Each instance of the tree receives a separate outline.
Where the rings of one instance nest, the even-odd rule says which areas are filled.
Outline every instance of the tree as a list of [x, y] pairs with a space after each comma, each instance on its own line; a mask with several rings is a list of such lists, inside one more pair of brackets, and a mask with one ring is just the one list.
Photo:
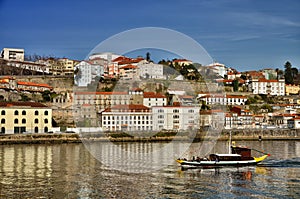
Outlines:
[[292, 68], [292, 66], [290, 62], [288, 61], [287, 61], [284, 66], [285, 68], [284, 75], [285, 79], [285, 83], [288, 84], [293, 84]]
[[232, 84], [233, 82], [233, 90], [234, 92], [238, 91], [239, 86], [239, 82], [236, 78], [235, 80], [233, 80]]
[[146, 54], [146, 59], [149, 63], [151, 61], [150, 56], [151, 55], [148, 51]]

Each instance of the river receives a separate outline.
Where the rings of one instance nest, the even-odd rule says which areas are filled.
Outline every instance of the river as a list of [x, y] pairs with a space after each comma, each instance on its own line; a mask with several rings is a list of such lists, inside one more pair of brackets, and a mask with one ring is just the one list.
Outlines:
[[[31, 145], [0, 145], [0, 198], [300, 198], [300, 141], [239, 141], [238, 145], [244, 145], [271, 153], [270, 157], [259, 166], [235, 168], [181, 170], [176, 161], [164, 162], [162, 167], [154, 170], [145, 171], [146, 166], [140, 169], [144, 172], [130, 172], [102, 163], [90, 153], [91, 149], [87, 150], [87, 146], [81, 143], [75, 144]], [[169, 143], [121, 143], [121, 148], [139, 150], [153, 150], [161, 148]], [[228, 149], [227, 142], [218, 142], [211, 152], [220, 152]], [[202, 143], [193, 143], [186, 155], [193, 155]], [[181, 147], [179, 143], [172, 143], [174, 148]], [[108, 143], [97, 143], [97, 146], [102, 145], [104, 146]]]

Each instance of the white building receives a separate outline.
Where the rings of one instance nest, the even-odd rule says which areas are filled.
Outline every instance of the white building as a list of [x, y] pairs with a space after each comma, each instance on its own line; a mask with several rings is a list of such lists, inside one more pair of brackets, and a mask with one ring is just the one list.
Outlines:
[[146, 62], [147, 63], [140, 61], [137, 65], [139, 68], [140, 74], [139, 72], [140, 77], [150, 79], [166, 79], [166, 76], [164, 76], [163, 71], [164, 66], [161, 64], [150, 63]]
[[3, 50], [1, 52], [1, 58], [8, 60], [23, 61], [24, 61], [24, 49], [7, 48], [3, 48]]
[[170, 130], [182, 130], [199, 129], [199, 112], [200, 108], [199, 107], [187, 106], [158, 106], [156, 107], [152, 107], [153, 129], [154, 131], [158, 131], [163, 129]]
[[247, 101], [247, 97], [238, 95], [230, 95], [214, 93], [200, 93], [202, 94], [198, 94], [198, 100], [206, 102], [207, 105], [213, 104], [228, 105], [245, 105], [246, 101]]
[[215, 62], [213, 63], [209, 65], [208, 64], [208, 68], [209, 68], [215, 72], [217, 74], [222, 77], [226, 77], [225, 76], [227, 73], [227, 69], [225, 65], [217, 62]]
[[163, 106], [167, 105], [167, 100], [166, 96], [159, 93], [149, 92], [144, 92], [143, 95], [143, 105], [148, 107], [157, 106]]
[[81, 61], [80, 63], [75, 66], [75, 71], [78, 70], [77, 74], [75, 74], [75, 84], [80, 87], [85, 87], [93, 81], [97, 76], [99, 77], [103, 75], [104, 73], [104, 67], [99, 65], [93, 64], [91, 62], [87, 61]]
[[136, 132], [145, 131], [151, 131], [152, 129], [152, 116], [151, 109], [145, 106], [141, 105], [129, 104], [131, 105], [117, 105], [110, 108], [105, 109], [100, 115], [101, 115], [101, 126], [103, 130], [110, 131], [138, 131]]
[[253, 79], [251, 84], [252, 88], [253, 94], [268, 94], [278, 96], [284, 96], [285, 94], [285, 80], [283, 79], [276, 80], [258, 79]]
[[122, 55], [118, 55], [110, 52], [104, 52], [102, 53], [94, 53], [90, 55], [88, 59], [91, 60], [97, 59], [99, 58], [104, 59], [108, 61], [108, 63], [111, 63], [112, 61], [113, 60], [121, 56]]

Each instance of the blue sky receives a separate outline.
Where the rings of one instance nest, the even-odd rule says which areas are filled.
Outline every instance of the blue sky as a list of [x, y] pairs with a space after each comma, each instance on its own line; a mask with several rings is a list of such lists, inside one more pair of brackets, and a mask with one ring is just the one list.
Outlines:
[[66, 57], [79, 60], [84, 59], [89, 52], [102, 41], [120, 32], [135, 28], [146, 27], [158, 27], [167, 28], [181, 32], [194, 39], [203, 46], [213, 59], [242, 71], [267, 67], [282, 68], [287, 59], [296, 67], [300, 66], [300, 0], [266, 0], [262, 1], [256, 0], [176, 0], [126, 1], [122, 0], [98, 1], [75, 1], [54, 0], [50, 1], [16, 0], [0, 0], [0, 15], [1, 19], [0, 38], [0, 48], [9, 47], [15, 47], [24, 48], [26, 54], [53, 55], [59, 57]]

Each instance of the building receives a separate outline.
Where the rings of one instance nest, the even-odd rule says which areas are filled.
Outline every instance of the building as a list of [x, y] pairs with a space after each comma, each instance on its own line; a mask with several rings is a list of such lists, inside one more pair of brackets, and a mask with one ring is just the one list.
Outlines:
[[211, 69], [213, 72], [220, 76], [224, 78], [227, 73], [227, 69], [225, 65], [217, 62], [215, 62], [207, 66], [207, 68]]
[[139, 68], [137, 66], [133, 65], [125, 65], [127, 66], [120, 67], [119, 70], [120, 75], [120, 79], [127, 80], [138, 80], [139, 78]]
[[289, 119], [287, 122], [288, 128], [293, 129], [300, 129], [300, 117], [295, 117], [297, 118]]
[[225, 129], [246, 129], [253, 128], [253, 116], [250, 112], [249, 110], [243, 109], [237, 106], [234, 106], [229, 112], [225, 114], [225, 126], [224, 124]]
[[247, 97], [238, 95], [232, 95], [213, 93], [201, 93], [199, 94], [198, 95], [198, 100], [203, 101], [208, 105], [213, 105], [217, 104], [224, 105], [245, 105], [246, 101], [247, 101]]
[[300, 92], [300, 87], [299, 85], [295, 85], [287, 84], [285, 86], [285, 94], [288, 95], [298, 95]]
[[185, 59], [174, 59], [172, 63], [174, 64], [172, 65], [178, 65], [180, 66], [187, 65], [185, 66], [193, 64], [193, 62], [189, 60]]
[[10, 60], [19, 61], [23, 62], [24, 60], [24, 49], [8, 48], [3, 48], [3, 50], [1, 52], [1, 58], [5, 59], [6, 60]]
[[159, 106], [163, 106], [167, 105], [167, 100], [166, 96], [159, 93], [149, 92], [143, 92], [143, 105], [148, 107]]
[[53, 90], [53, 87], [52, 87], [47, 84], [42, 84], [31, 82], [29, 82], [17, 81], [17, 90], [20, 91], [38, 92], [51, 91]]
[[49, 131], [52, 127], [52, 109], [40, 103], [34, 102], [0, 102], [0, 108], [1, 134], [18, 134], [26, 132], [35, 133], [44, 133]]
[[254, 79], [252, 80], [251, 87], [253, 94], [262, 94], [280, 96], [284, 96], [285, 94], [285, 81], [284, 79], [274, 80], [269, 80], [265, 79], [261, 78], [263, 79]]
[[189, 106], [155, 106], [153, 107], [152, 107], [153, 129], [155, 131], [159, 131], [163, 129], [168, 130], [186, 130], [199, 129], [199, 112], [200, 108], [199, 107]]
[[85, 87], [92, 83], [98, 76], [100, 80], [100, 78], [104, 73], [104, 66], [99, 66], [101, 65], [94, 64], [88, 61], [81, 61], [80, 63], [75, 66], [75, 71], [77, 71], [75, 75], [75, 84], [80, 87]]
[[163, 72], [164, 66], [162, 64], [158, 64], [150, 63], [146, 62], [146, 63], [141, 62], [136, 65], [139, 67], [139, 74], [141, 78], [148, 79], [166, 79], [166, 77]]
[[102, 112], [100, 114], [101, 127], [105, 130], [110, 131], [128, 131], [135, 132], [148, 131], [152, 131], [152, 116], [151, 109], [143, 105], [129, 104], [131, 105], [116, 105], [106, 109]]
[[132, 104], [133, 98], [127, 93], [129, 92], [75, 92], [74, 95], [74, 105], [76, 106], [80, 106], [84, 104], [88, 104], [95, 105], [96, 107], [96, 111], [99, 112], [105, 109], [115, 105], [125, 105]]
[[225, 114], [222, 110], [201, 110], [200, 113], [200, 127], [202, 127], [204, 129], [209, 128], [216, 129], [223, 128], [224, 124]]

